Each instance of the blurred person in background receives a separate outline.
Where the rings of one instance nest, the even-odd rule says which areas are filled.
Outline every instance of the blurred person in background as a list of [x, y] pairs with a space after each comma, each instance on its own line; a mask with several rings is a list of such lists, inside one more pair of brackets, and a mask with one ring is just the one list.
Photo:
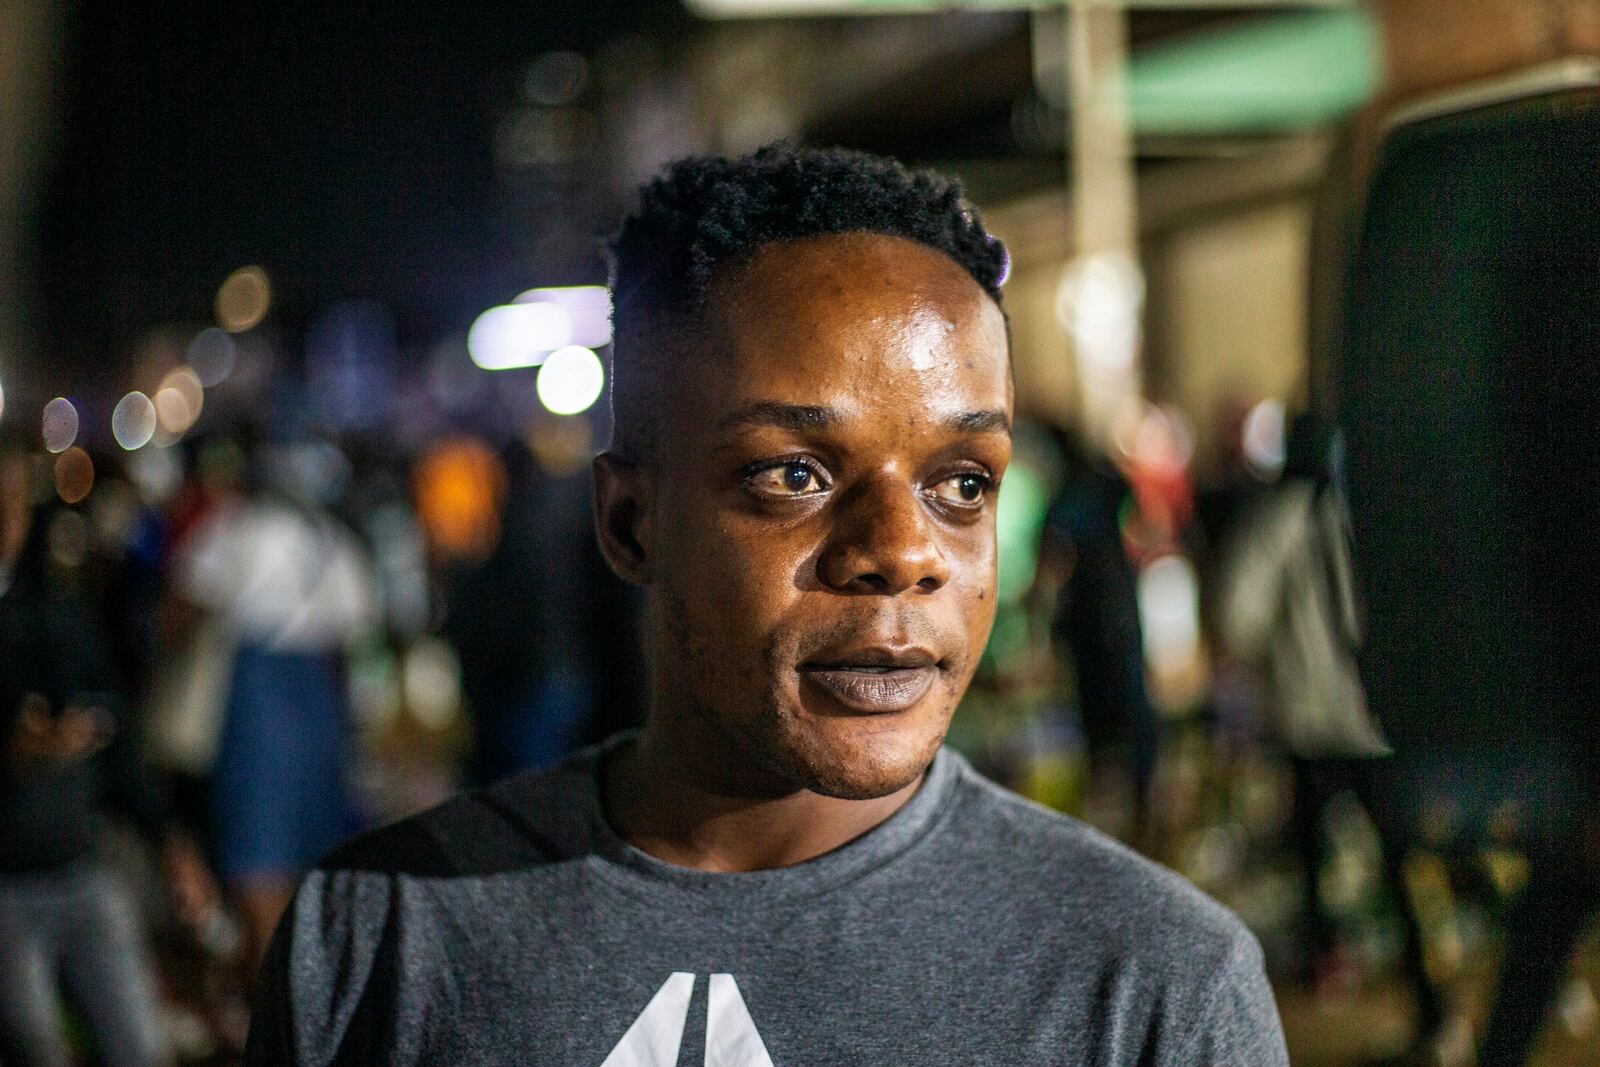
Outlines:
[[250, 487], [243, 495], [222, 501], [195, 528], [174, 559], [175, 594], [220, 627], [230, 659], [210, 781], [211, 830], [217, 871], [244, 928], [244, 959], [251, 972], [300, 875], [319, 857], [359, 827], [347, 780], [352, 726], [342, 663], [346, 644], [378, 619], [370, 560], [360, 541], [324, 504], [338, 492], [339, 467], [329, 444], [302, 443], [263, 449], [254, 459]]
[[1188, 532], [1200, 562], [1209, 570], [1241, 519], [1270, 489], [1282, 472], [1285, 431], [1282, 405], [1272, 401], [1255, 401], [1239, 395], [1230, 395], [1217, 405], [1216, 421], [1220, 435], [1219, 463], [1208, 484], [1195, 493], [1194, 522]]
[[228, 435], [185, 441], [171, 450], [184, 456], [188, 469], [163, 509], [165, 530], [159, 563], [161, 585], [155, 622], [155, 651], [146, 685], [148, 747], [184, 819], [211, 836], [211, 814], [207, 797], [207, 782], [213, 769], [234, 651], [234, 639], [221, 614], [201, 611], [173, 589], [173, 576], [195, 530], [221, 509], [239, 506], [244, 498], [249, 431], [236, 438]]
[[1253, 491], [1223, 537], [1217, 566], [1216, 615], [1223, 653], [1254, 676], [1269, 735], [1287, 751], [1294, 774], [1293, 836], [1302, 863], [1304, 916], [1309, 951], [1302, 977], [1311, 985], [1328, 988], [1349, 982], [1354, 961], [1344, 956], [1333, 925], [1321, 905], [1321, 878], [1329, 854], [1321, 819], [1330, 800], [1342, 790], [1353, 790], [1377, 826], [1384, 885], [1401, 912], [1404, 939], [1402, 961], [1418, 1010], [1417, 1049], [1431, 1047], [1447, 1021], [1443, 1002], [1424, 966], [1422, 931], [1403, 877], [1407, 834], [1383, 785], [1391, 749], [1367, 701], [1359, 673], [1360, 617], [1351, 560], [1348, 510], [1338, 476], [1339, 441], [1333, 427], [1307, 412], [1295, 417], [1287, 431], [1281, 480]]
[[443, 631], [461, 657], [463, 690], [476, 732], [468, 780], [482, 785], [519, 771], [547, 765], [571, 752], [587, 739], [593, 715], [589, 636], [593, 631], [592, 545], [590, 496], [578, 478], [553, 476], [542, 470], [532, 451], [522, 441], [513, 441], [498, 454], [505, 485], [493, 545], [482, 558], [464, 557], [444, 570], [445, 613]]
[[[1282, 405], [1234, 394], [1224, 398], [1215, 408], [1220, 453], [1207, 481], [1195, 493], [1194, 520], [1185, 531], [1187, 546], [1196, 562], [1202, 587], [1201, 621], [1212, 656], [1209, 712], [1224, 759], [1232, 761], [1241, 745], [1249, 745], [1260, 738], [1259, 672], [1239, 662], [1218, 617], [1225, 566], [1237, 540], [1241, 516], [1251, 513], [1272, 491], [1282, 473], [1285, 429]], [[1251, 420], [1266, 407], [1275, 415], [1264, 440], [1251, 441]]]
[[1133, 841], [1146, 838], [1148, 805], [1160, 744], [1159, 720], [1147, 690], [1134, 568], [1124, 545], [1121, 518], [1132, 489], [1109, 462], [1095, 459], [1077, 435], [1065, 430], [1056, 435], [1063, 455], [1062, 487], [1046, 513], [1034, 595], [1054, 598], [1050, 629], [1057, 645], [1071, 660], [1080, 716], [1091, 762], [1090, 790], [1114, 800], [1132, 795]]
[[148, 958], [129, 892], [97, 859], [97, 823], [103, 811], [124, 815], [158, 846], [180, 920], [193, 922], [205, 911], [214, 890], [198, 849], [168, 818], [162, 794], [142, 763], [139, 738], [105, 651], [106, 642], [84, 598], [50, 558], [54, 522], [71, 512], [36, 505], [33, 456], [15, 444], [0, 440], [0, 1061], [10, 1067], [67, 1064], [72, 1057], [63, 1023], [62, 998], [81, 1020], [99, 1061], [123, 1067], [162, 1063], [166, 1057]]

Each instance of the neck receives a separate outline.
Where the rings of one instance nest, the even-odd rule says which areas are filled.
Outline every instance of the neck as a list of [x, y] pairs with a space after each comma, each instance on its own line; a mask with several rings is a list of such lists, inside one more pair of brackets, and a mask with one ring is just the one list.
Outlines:
[[747, 765], [748, 760], [722, 746], [701, 747], [677, 728], [663, 728], [655, 716], [636, 742], [619, 752], [602, 771], [602, 794], [606, 815], [621, 837], [633, 846], [667, 863], [709, 872], [741, 872], [776, 868], [802, 863], [843, 846], [881, 824], [909, 800], [921, 783], [921, 777], [894, 793], [865, 801], [830, 797], [784, 781], [770, 771], [730, 777], [726, 768]]

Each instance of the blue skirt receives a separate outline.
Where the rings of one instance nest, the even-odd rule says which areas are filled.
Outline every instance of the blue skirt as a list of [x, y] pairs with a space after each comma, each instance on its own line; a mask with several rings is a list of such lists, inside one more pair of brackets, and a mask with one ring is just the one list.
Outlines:
[[350, 717], [337, 656], [331, 654], [271, 651], [246, 645], [238, 650], [212, 784], [215, 856], [218, 872], [226, 884], [257, 878], [294, 879], [357, 829], [346, 781], [349, 751]]

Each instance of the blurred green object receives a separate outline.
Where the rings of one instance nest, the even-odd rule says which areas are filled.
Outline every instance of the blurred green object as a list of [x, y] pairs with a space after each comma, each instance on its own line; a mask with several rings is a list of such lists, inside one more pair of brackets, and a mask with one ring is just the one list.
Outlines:
[[[845, 15], [869, 15], [923, 12], [952, 9], [973, 10], [1030, 10], [1096, 2], [1100, 0], [940, 0], [685, 0], [685, 6], [696, 15], [709, 18], [734, 18]], [[1120, 0], [1125, 8], [1195, 9], [1238, 8], [1324, 8], [1348, 6], [1353, 0]]]
[[[1162, 135], [1244, 135], [1313, 128], [1335, 123], [1370, 100], [1381, 83], [1383, 58], [1382, 30], [1376, 16], [1363, 5], [1329, 0], [1320, 3], [1296, 0], [1245, 5], [1215, 0], [1130, 0], [1124, 7], [1205, 8], [1234, 7], [1259, 12], [1216, 29], [1203, 30], [1135, 50], [1128, 63], [1126, 85], [1129, 116], [1136, 133]], [[956, 8], [967, 10], [1027, 10], [1069, 5], [1073, 0], [1033, 0], [685, 0], [692, 12], [710, 18], [896, 14]]]
[[1128, 105], [1134, 129], [1142, 134], [1254, 133], [1319, 126], [1334, 122], [1363, 105], [1377, 90], [1382, 74], [1382, 33], [1374, 14], [1359, 6], [1260, 16], [1219, 30], [1200, 33], [1137, 51], [1130, 60], [1127, 77]]
[[1049, 501], [1047, 487], [1038, 473], [1022, 463], [1013, 463], [1006, 474], [996, 514], [998, 562], [998, 600], [1003, 605], [1016, 604], [1026, 594], [1034, 579], [1041, 536]]
[[1028, 620], [1024, 612], [1017, 606], [1003, 603], [998, 607], [992, 629], [983, 656], [983, 662], [989, 669], [1005, 671], [1022, 663], [1026, 660], [1029, 649], [1029, 637]]

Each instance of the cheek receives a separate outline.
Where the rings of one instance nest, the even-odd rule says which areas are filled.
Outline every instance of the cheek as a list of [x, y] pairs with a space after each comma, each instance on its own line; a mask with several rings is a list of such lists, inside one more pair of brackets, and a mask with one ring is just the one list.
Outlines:
[[992, 534], [971, 545], [962, 557], [957, 578], [951, 582], [958, 599], [968, 637], [968, 643], [974, 663], [985, 645], [996, 613], [997, 558]]
[[691, 602], [704, 633], [716, 632], [737, 645], [764, 643], [771, 629], [789, 614], [800, 595], [801, 576], [812, 556], [809, 539], [739, 515], [721, 512], [700, 502], [662, 516], [671, 539], [666, 546], [671, 558], [665, 563], [680, 596]]

